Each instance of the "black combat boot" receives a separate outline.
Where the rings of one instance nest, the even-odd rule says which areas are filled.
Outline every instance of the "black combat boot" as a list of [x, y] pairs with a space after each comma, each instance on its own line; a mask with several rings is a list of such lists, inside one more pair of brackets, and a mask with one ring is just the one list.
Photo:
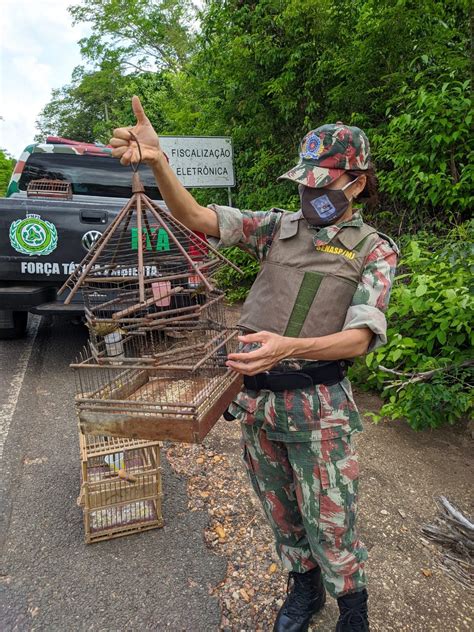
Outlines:
[[317, 567], [304, 573], [300, 573], [292, 571], [289, 575], [287, 589], [287, 596], [278, 614], [274, 625], [273, 632], [307, 632], [309, 625], [312, 616], [322, 608], [326, 599], [326, 592], [322, 580], [320, 567]]
[[336, 628], [336, 632], [370, 632], [369, 626], [367, 606], [367, 602], [368, 596], [366, 588], [357, 592], [347, 594], [342, 596], [337, 599], [340, 612], [340, 616]]

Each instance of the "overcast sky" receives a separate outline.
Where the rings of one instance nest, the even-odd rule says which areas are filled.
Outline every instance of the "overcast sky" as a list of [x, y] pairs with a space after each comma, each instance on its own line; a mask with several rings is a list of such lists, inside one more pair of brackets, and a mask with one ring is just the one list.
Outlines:
[[24, 147], [32, 142], [36, 132], [35, 121], [40, 111], [50, 99], [52, 89], [60, 87], [70, 81], [73, 68], [81, 63], [78, 40], [87, 33], [87, 25], [72, 28], [71, 19], [66, 7], [73, 4], [73, 0], [0, 0], [2, 15], [0, 22], [0, 117], [0, 148], [6, 149], [13, 157], [18, 158]]

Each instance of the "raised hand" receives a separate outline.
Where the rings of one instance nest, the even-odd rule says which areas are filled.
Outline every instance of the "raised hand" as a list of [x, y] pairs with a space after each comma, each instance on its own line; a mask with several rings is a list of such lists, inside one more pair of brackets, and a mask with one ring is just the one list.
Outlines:
[[138, 163], [140, 159], [137, 144], [131, 137], [130, 133], [131, 131], [139, 142], [143, 161], [151, 165], [158, 160], [161, 154], [161, 149], [158, 136], [155, 131], [144, 111], [139, 98], [136, 96], [132, 96], [132, 106], [137, 122], [135, 126], [124, 127], [115, 129], [113, 133], [113, 137], [109, 142], [112, 147], [112, 156], [120, 159], [121, 164], [127, 166], [131, 163]]

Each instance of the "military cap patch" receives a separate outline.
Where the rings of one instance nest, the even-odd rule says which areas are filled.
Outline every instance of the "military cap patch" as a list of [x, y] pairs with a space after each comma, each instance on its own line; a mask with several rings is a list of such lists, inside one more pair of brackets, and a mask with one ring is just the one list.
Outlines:
[[304, 159], [317, 159], [320, 153], [321, 145], [321, 138], [312, 131], [303, 141], [301, 150], [300, 157]]

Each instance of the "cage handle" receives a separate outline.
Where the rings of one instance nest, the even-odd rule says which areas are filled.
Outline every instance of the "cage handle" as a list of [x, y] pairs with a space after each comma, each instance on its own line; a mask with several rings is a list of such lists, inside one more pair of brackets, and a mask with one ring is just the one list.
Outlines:
[[138, 149], [139, 155], [139, 159], [137, 163], [135, 163], [131, 162], [130, 165], [132, 169], [133, 172], [136, 173], [142, 161], [142, 153], [140, 144], [135, 134], [130, 130], [128, 130], [129, 133], [131, 138], [136, 144]]
[[132, 184], [132, 193], [142, 193], [145, 191], [142, 181], [141, 183], [140, 175], [138, 171], [140, 165], [142, 161], [142, 153], [140, 144], [137, 138], [134, 133], [130, 130], [128, 130], [131, 138], [136, 144], [138, 149], [139, 155], [139, 159], [137, 163], [131, 162], [130, 165], [133, 173]]

